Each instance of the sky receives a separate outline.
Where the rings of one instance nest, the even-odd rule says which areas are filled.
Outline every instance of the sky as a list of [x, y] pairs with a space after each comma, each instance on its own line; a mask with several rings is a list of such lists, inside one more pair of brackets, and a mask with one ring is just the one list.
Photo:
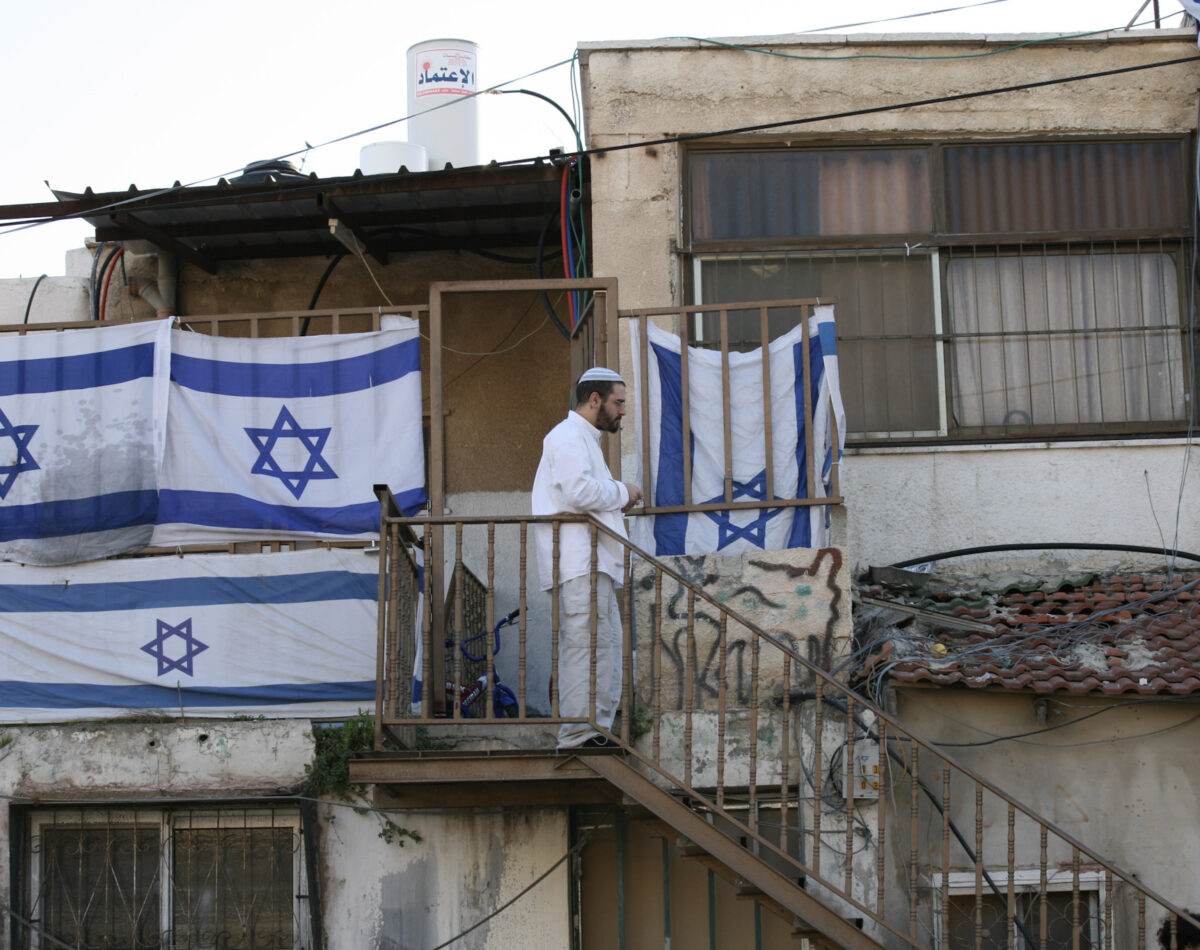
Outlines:
[[[406, 116], [406, 49], [428, 39], [457, 36], [479, 44], [479, 88], [517, 80], [504, 88], [528, 88], [549, 96], [571, 113], [571, 65], [577, 42], [682, 36], [709, 37], [763, 36], [834, 28], [830, 32], [959, 33], [1079, 32], [1124, 27], [1135, 15], [1143, 0], [868, 0], [839, 4], [792, 0], [754, 0], [750, 3], [704, 0], [625, 0], [538, 6], [479, 0], [417, 3], [412, 0], [127, 0], [116, 6], [85, 0], [42, 0], [8, 7], [0, 43], [0, 126], [5, 132], [0, 155], [0, 205], [54, 200], [46, 184], [70, 192], [160, 188], [175, 183], [212, 183], [254, 161], [299, 151], [291, 160], [323, 178], [352, 174], [358, 166], [359, 148], [369, 142], [406, 139], [404, 122], [336, 144], [307, 149]], [[570, 126], [552, 106], [523, 95], [486, 95], [478, 100], [480, 159], [504, 161], [544, 154], [553, 146], [574, 147]], [[63, 274], [65, 252], [93, 234], [84, 222], [64, 222], [0, 235], [0, 278]], [[1179, 0], [1158, 0], [1167, 27], [1181, 23]], [[967, 5], [968, 9], [860, 26], [845, 25]], [[1152, 3], [1137, 21], [1152, 24]]]

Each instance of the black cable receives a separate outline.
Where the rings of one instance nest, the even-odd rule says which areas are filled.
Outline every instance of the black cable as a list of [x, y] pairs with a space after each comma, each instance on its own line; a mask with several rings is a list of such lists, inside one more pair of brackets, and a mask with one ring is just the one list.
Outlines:
[[[863, 116], [985, 97], [1119, 75], [1200, 61], [1200, 55], [1173, 59], [975, 91], [805, 117], [739, 127], [628, 142], [565, 153], [566, 158], [599, 155], [659, 145], [669, 145]], [[157, 190], [147, 195], [126, 199], [80, 212], [49, 217], [0, 231], [0, 236], [49, 223], [96, 215], [120, 208], [131, 211], [139, 210], [139, 203], [184, 191], [187, 186]], [[237, 197], [254, 197], [262, 195], [303, 195], [329, 189], [327, 180], [291, 189], [275, 188], [268, 192], [238, 191]], [[206, 198], [186, 203], [164, 205], [173, 209], [200, 207], [228, 203], [229, 194], [216, 198]], [[545, 163], [546, 156], [540, 155], [492, 163], [496, 168]], [[388, 176], [374, 176], [381, 181], [411, 177], [398, 173]]]
[[[505, 263], [520, 264], [537, 264], [537, 257], [524, 257], [499, 253], [480, 249], [466, 248], [467, 252], [483, 258]], [[561, 256], [561, 251], [557, 250], [546, 257], [548, 261]]]
[[119, 245], [115, 245], [104, 260], [99, 269], [93, 289], [92, 298], [91, 302], [92, 306], [93, 320], [98, 322], [101, 318], [100, 311], [100, 295], [101, 285], [115, 255], [119, 253], [122, 249]]
[[1069, 721], [1043, 727], [1026, 732], [970, 742], [933, 742], [932, 744], [940, 748], [976, 748], [1000, 742], [1020, 739], [1068, 727], [1115, 709], [1128, 706], [1158, 703], [1171, 703], [1195, 700], [1193, 696], [1175, 696], [1154, 699], [1132, 700], [1116, 703], [1101, 707]]
[[561, 105], [551, 98], [538, 92], [522, 88], [514, 90], [496, 90], [500, 94], [525, 94], [542, 100], [550, 104], [561, 113], [571, 127], [577, 146], [581, 141], [578, 128], [572, 118]]
[[103, 255], [105, 248], [112, 242], [104, 241], [99, 246], [94, 253], [93, 258], [89, 282], [89, 306], [93, 321], [98, 319], [97, 271], [99, 267], [99, 263]]
[[[546, 237], [550, 227], [559, 215], [560, 212], [556, 211], [547, 218], [539, 235], [536, 257], [536, 275], [538, 279], [544, 279], [544, 251]], [[540, 291], [540, 297], [544, 307], [551, 320], [565, 339], [570, 341], [571, 335], [558, 316], [548, 295], [545, 291]]]
[[[904, 758], [884, 742], [885, 753], [902, 768], [924, 793], [939, 815], [943, 816], [949, 829], [963, 849], [971, 863], [979, 868], [990, 889], [997, 898], [1006, 905], [1006, 898], [986, 868], [982, 866], [977, 856], [953, 820], [946, 815], [944, 807], [933, 792], [926, 786], [923, 780], [913, 777]], [[1040, 950], [1040, 946], [1021, 921], [1015, 912], [1011, 919], [1026, 941], [1030, 950]], [[867, 738], [879, 744], [879, 734], [865, 723], [857, 713], [852, 716], [854, 723], [864, 730]], [[824, 701], [845, 715], [849, 715], [847, 705], [837, 697], [824, 697]]]
[[46, 279], [47, 274], [43, 273], [37, 279], [28, 298], [23, 320], [23, 324], [28, 324], [33, 300], [42, 281]]
[[[311, 311], [315, 309], [321, 293], [326, 283], [336, 266], [344, 256], [347, 256], [345, 251], [335, 254], [320, 278], [314, 292], [307, 309]], [[300, 336], [306, 336], [311, 321], [311, 317], [306, 317], [301, 327]]]
[[890, 567], [901, 569], [924, 563], [975, 554], [1033, 550], [1107, 550], [1131, 553], [1143, 553], [1167, 555], [1186, 558], [1200, 563], [1200, 555], [1182, 551], [1167, 552], [1163, 549], [1137, 545], [1067, 542], [1034, 542], [1008, 544], [984, 545], [954, 550], [893, 563]]

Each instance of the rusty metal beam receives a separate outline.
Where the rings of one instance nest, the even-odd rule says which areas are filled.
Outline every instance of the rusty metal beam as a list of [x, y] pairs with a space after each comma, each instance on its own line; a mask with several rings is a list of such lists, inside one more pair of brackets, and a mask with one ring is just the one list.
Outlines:
[[379, 808], [456, 808], [544, 806], [557, 807], [572, 805], [620, 804], [620, 794], [605, 780], [569, 780], [513, 782], [494, 784], [476, 768], [470, 780], [452, 783], [392, 784], [374, 786], [374, 805]]
[[[511, 224], [512, 220], [526, 219], [537, 220], [539, 229], [549, 211], [558, 209], [555, 201], [531, 202], [446, 207], [391, 209], [383, 211], [355, 211], [354, 218], [355, 227], [384, 227], [400, 225], [441, 224], [449, 222], [501, 219]], [[326, 228], [329, 215], [315, 214], [280, 215], [237, 221], [199, 219], [157, 224], [162, 232], [177, 238], [207, 237], [229, 235], [266, 234], [293, 231], [320, 231]], [[120, 235], [112, 228], [96, 227], [96, 240], [118, 240]]]
[[129, 231], [135, 236], [149, 241], [161, 249], [167, 251], [213, 275], [217, 275], [217, 263], [205, 254], [188, 245], [184, 244], [157, 228], [149, 225], [131, 214], [118, 214], [110, 216], [112, 221], [118, 226]]
[[413, 785], [479, 782], [484, 779], [490, 784], [510, 782], [595, 780], [595, 773], [581, 763], [585, 755], [564, 755], [554, 751], [502, 753], [496, 752], [461, 752], [447, 751], [397, 753], [365, 756], [350, 763], [350, 782], [356, 784]]
[[[536, 246], [538, 234], [533, 232], [510, 234], [446, 236], [438, 235], [381, 239], [379, 243], [389, 254], [414, 253], [442, 250], [521, 248], [531, 248]], [[305, 241], [293, 243], [241, 244], [205, 248], [204, 254], [212, 261], [318, 256], [334, 254], [345, 249], [328, 233], [326, 221], [326, 238], [318, 241]], [[106, 229], [108, 240], [124, 240], [139, 236], [130, 232]]]

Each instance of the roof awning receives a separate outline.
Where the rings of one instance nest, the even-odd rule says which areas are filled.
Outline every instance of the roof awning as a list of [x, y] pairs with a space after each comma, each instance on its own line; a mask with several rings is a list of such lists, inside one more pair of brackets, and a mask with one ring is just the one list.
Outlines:
[[[550, 221], [558, 212], [563, 171], [559, 165], [542, 162], [509, 166], [493, 165], [418, 173], [400, 172], [391, 174], [318, 179], [315, 175], [295, 180], [222, 181], [216, 185], [96, 193], [90, 188], [82, 194], [55, 191], [58, 202], [0, 206], [0, 221], [54, 220], [69, 216], [82, 217], [95, 227], [98, 241], [144, 240], [214, 274], [220, 261], [331, 255], [345, 251], [347, 231], [364, 251], [384, 263], [391, 254], [454, 249], [477, 250], [536, 247], [542, 239], [556, 246]], [[340, 223], [341, 239], [332, 232], [331, 219]]]

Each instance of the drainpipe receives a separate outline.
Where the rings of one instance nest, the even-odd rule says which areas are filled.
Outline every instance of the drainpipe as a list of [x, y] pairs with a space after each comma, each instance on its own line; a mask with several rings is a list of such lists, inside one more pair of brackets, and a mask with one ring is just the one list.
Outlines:
[[132, 279], [128, 282], [130, 290], [144, 299], [155, 308], [156, 316], [162, 318], [175, 315], [176, 307], [176, 260], [174, 256], [160, 250], [157, 254], [157, 281], [149, 281]]

